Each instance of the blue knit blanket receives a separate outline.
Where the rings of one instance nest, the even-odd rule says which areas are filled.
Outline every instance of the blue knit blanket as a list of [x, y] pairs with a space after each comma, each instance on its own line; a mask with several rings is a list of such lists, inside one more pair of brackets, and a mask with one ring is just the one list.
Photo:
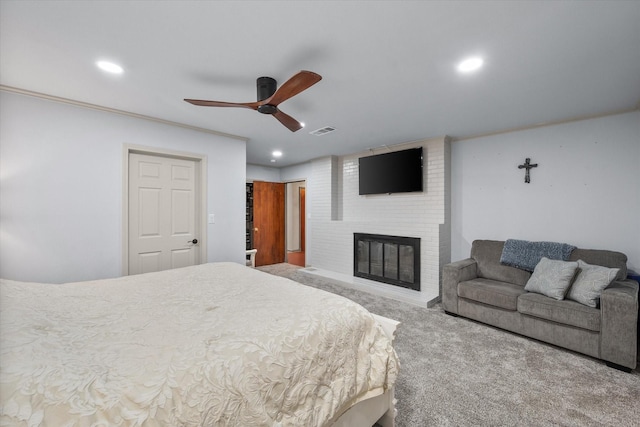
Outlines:
[[532, 242], [524, 240], [508, 239], [505, 243], [500, 259], [500, 263], [529, 271], [533, 271], [542, 257], [555, 260], [568, 260], [572, 252], [576, 247], [565, 243], [549, 242]]

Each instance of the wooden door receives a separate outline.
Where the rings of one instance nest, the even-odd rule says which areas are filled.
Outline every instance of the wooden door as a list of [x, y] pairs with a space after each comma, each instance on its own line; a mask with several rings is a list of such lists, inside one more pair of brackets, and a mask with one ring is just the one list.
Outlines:
[[285, 183], [280, 183], [254, 181], [253, 185], [254, 197], [253, 201], [254, 219], [254, 228], [253, 232], [254, 244], [254, 248], [257, 249], [256, 260], [256, 266], [275, 264], [284, 262], [285, 254]]
[[199, 247], [196, 239], [198, 195], [196, 188], [196, 161], [145, 154], [129, 153], [129, 263], [129, 274], [145, 273], [199, 264]]

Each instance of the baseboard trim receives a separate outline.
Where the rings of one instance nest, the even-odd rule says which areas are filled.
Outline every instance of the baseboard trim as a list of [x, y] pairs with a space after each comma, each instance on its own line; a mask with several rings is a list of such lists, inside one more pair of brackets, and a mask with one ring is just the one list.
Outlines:
[[631, 373], [632, 369], [628, 367], [617, 364], [612, 362], [606, 361], [605, 360], [606, 365], [611, 368], [627, 373]]

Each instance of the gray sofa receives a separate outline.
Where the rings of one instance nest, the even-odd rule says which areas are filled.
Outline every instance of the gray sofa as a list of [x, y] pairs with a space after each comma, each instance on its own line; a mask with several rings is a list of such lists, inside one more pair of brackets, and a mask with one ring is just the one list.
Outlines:
[[473, 242], [470, 258], [448, 264], [443, 269], [442, 306], [448, 314], [462, 316], [604, 360], [608, 365], [629, 372], [637, 365], [638, 283], [627, 279], [626, 257], [623, 253], [603, 250], [574, 249], [570, 256], [571, 261], [582, 260], [589, 264], [620, 269], [614, 281], [601, 293], [599, 307], [593, 308], [568, 299], [557, 300], [538, 293], [527, 292], [524, 288], [532, 274], [528, 271], [501, 264], [500, 260], [505, 241], [478, 240]]

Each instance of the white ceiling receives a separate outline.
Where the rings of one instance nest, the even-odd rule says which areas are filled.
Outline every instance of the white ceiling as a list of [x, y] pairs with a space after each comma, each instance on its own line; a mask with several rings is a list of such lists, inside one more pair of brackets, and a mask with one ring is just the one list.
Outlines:
[[[370, 1], [34, 1], [0, 0], [0, 81], [1, 85], [79, 101], [248, 138], [247, 163], [282, 167], [322, 156], [347, 154], [373, 148], [444, 135], [460, 138], [533, 125], [638, 108], [640, 97], [640, 1], [497, 1]], [[234, 102], [256, 101], [255, 78], [268, 75], [282, 83], [303, 68], [321, 74], [324, 80], [280, 105], [281, 110], [306, 124], [306, 128], [292, 134], [273, 117], [246, 109], [196, 107], [183, 101], [183, 97]], [[482, 55], [486, 65], [475, 75], [461, 75], [454, 70], [458, 61], [470, 55]], [[113, 77], [98, 70], [94, 64], [97, 59], [109, 59], [123, 65], [125, 74]], [[328, 125], [338, 130], [323, 136], [312, 136], [308, 132]], [[277, 163], [269, 163], [274, 148], [285, 152]]]

